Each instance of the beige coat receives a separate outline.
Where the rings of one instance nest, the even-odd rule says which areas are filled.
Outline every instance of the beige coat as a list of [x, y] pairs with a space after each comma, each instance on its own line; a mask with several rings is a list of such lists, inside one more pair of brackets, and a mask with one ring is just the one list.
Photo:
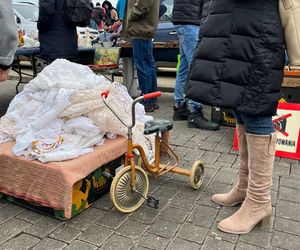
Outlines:
[[294, 66], [300, 65], [300, 0], [279, 0], [279, 4], [280, 14], [282, 25], [284, 30], [285, 42], [286, 47], [289, 59], [289, 65]]
[[126, 39], [151, 39], [153, 38], [157, 28], [159, 16], [159, 0], [127, 0], [125, 11], [125, 16], [123, 24], [123, 29], [120, 35]]

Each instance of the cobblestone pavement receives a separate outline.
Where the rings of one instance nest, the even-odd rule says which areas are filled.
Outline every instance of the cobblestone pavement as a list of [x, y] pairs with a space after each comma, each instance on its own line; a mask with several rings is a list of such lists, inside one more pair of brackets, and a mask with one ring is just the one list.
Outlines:
[[[198, 191], [194, 191], [189, 187], [187, 178], [173, 174], [157, 179], [150, 178], [150, 191], [153, 196], [160, 199], [160, 208], [156, 210], [143, 205], [140, 209], [131, 214], [121, 214], [114, 209], [108, 194], [104, 196], [84, 212], [70, 220], [65, 222], [54, 219], [12, 204], [0, 199], [0, 249], [127, 249], [178, 249], [182, 250], [203, 249], [248, 249], [300, 249], [300, 161], [276, 158], [272, 187], [273, 223], [267, 230], [262, 230], [256, 227], [251, 233], [241, 236], [226, 234], [219, 231], [216, 226], [219, 221], [236, 211], [238, 207], [229, 208], [216, 205], [210, 201], [210, 196], [215, 193], [229, 190], [237, 175], [238, 159], [237, 153], [231, 150], [234, 130], [223, 126], [219, 131], [212, 132], [186, 128], [186, 122], [174, 122], [174, 128], [171, 134], [171, 143], [182, 160], [181, 165], [186, 168], [190, 168], [195, 160], [200, 159], [205, 165], [205, 181]], [[0, 114], [3, 115], [10, 100], [14, 95], [15, 83], [7, 82], [0, 86]], [[172, 111], [172, 94], [165, 94], [160, 99], [160, 109], [154, 113], [155, 117], [171, 119]], [[209, 109], [206, 112], [209, 117]]]

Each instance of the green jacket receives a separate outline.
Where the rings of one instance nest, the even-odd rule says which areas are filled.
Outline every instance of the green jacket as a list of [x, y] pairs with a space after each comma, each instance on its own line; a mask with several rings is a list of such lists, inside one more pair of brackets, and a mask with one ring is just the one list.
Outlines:
[[125, 12], [125, 16], [121, 33], [121, 36], [126, 39], [151, 39], [153, 38], [157, 28], [159, 16], [159, 0], [127, 0]]

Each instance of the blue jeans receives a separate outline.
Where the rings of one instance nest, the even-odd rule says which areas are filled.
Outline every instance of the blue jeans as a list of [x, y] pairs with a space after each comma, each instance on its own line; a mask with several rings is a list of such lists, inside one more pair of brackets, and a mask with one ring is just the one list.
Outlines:
[[260, 135], [269, 135], [275, 131], [272, 120], [272, 116], [253, 116], [240, 113], [235, 111], [234, 115], [239, 125], [244, 125], [245, 127], [245, 131], [248, 133]]
[[[137, 69], [137, 75], [139, 83], [140, 88], [143, 94], [148, 94], [146, 93], [154, 92], [158, 90], [157, 85], [156, 64], [153, 55], [153, 45], [151, 40], [139, 39], [132, 39], [133, 53], [133, 58], [135, 65]], [[153, 99], [145, 101], [145, 105], [151, 104], [157, 101], [156, 99]]]
[[[199, 26], [193, 25], [177, 25], [175, 26], [179, 40], [180, 58], [180, 63], [176, 78], [175, 92], [174, 97], [176, 106], [185, 101], [184, 94], [184, 88], [188, 78], [189, 69], [194, 55], [194, 53], [198, 39], [199, 30]], [[188, 106], [191, 112], [196, 112], [202, 108], [201, 104], [188, 99]]]

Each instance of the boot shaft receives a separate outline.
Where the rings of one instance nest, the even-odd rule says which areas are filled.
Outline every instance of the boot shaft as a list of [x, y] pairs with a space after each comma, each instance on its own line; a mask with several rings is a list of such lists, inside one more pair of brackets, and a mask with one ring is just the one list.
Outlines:
[[270, 201], [270, 189], [272, 184], [272, 180], [273, 166], [275, 156], [275, 152], [276, 132], [269, 135], [256, 135], [247, 133], [246, 136], [247, 137], [249, 161], [248, 160], [249, 172], [249, 180], [247, 193], [247, 197], [251, 200], [260, 203], [265, 203]]

